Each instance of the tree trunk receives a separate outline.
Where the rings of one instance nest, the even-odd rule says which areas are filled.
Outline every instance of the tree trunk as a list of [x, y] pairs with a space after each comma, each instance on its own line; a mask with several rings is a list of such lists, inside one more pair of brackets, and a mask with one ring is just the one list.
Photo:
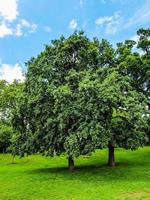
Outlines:
[[109, 150], [109, 154], [108, 165], [111, 167], [115, 167], [115, 159], [114, 150], [114, 146], [111, 144], [108, 145]]
[[74, 171], [75, 167], [74, 166], [74, 161], [72, 157], [69, 157], [68, 160], [68, 165], [69, 171], [72, 171], [70, 172]]

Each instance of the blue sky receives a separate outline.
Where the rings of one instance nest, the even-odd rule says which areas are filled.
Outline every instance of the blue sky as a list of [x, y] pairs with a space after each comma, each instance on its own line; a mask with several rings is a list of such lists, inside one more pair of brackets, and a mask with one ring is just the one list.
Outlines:
[[23, 79], [22, 72], [22, 68], [24, 71], [24, 63], [31, 58], [29, 57], [35, 56], [44, 49], [44, 44], [48, 44], [53, 39], [55, 39], [62, 35], [68, 36], [76, 30], [84, 30], [87, 35], [91, 38], [96, 36], [100, 39], [105, 38], [109, 40], [113, 45], [120, 41], [127, 39], [137, 39], [136, 32], [140, 27], [146, 28], [150, 27], [150, 0], [0, 0], [0, 79], [5, 79], [10, 82], [14, 80], [14, 78]]

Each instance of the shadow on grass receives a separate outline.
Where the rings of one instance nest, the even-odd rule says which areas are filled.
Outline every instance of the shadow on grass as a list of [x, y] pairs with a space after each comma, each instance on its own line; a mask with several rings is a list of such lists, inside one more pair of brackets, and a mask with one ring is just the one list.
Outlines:
[[57, 167], [45, 168], [37, 169], [29, 171], [29, 173], [61, 173], [59, 174], [63, 173], [67, 173], [72, 174], [83, 172], [89, 172], [89, 173], [96, 170], [97, 169], [98, 171], [101, 167], [96, 166], [92, 165], [86, 166], [88, 165], [83, 165], [81, 166], [76, 166], [74, 171], [72, 172], [69, 171], [67, 167]]
[[[118, 181], [140, 181], [149, 182], [150, 178], [149, 172], [148, 171], [150, 164], [149, 162], [145, 163], [135, 162], [137, 163], [129, 162], [121, 162], [116, 165], [116, 167], [111, 168], [105, 164], [99, 165], [96, 162], [96, 165], [79, 165], [76, 167], [74, 172], [69, 172], [68, 168], [66, 167], [58, 167], [44, 168], [32, 170], [31, 170], [26, 173], [31, 174], [36, 176], [40, 176], [41, 180], [44, 180], [44, 178], [48, 179], [59, 180], [57, 179], [66, 180], [70, 180], [74, 181], [75, 180], [92, 182], [94, 181], [98, 182], [105, 181], [113, 182]], [[147, 171], [142, 169], [147, 169]]]
[[33, 178], [38, 179], [42, 182], [43, 181], [51, 179], [54, 180], [64, 180], [62, 181], [69, 180], [77, 180], [87, 182], [85, 181], [91, 182], [95, 181], [99, 182], [104, 181], [109, 182], [113, 182], [114, 185], [116, 180], [117, 181], [122, 181], [141, 182], [139, 181], [145, 182], [149, 182], [150, 178], [150, 154], [149, 149], [148, 151], [142, 152], [138, 152], [126, 154], [123, 153], [119, 154], [116, 153], [116, 161], [118, 161], [116, 167], [112, 168], [108, 167], [106, 163], [106, 159], [105, 161], [103, 155], [102, 158], [97, 156], [93, 158], [85, 159], [83, 158], [75, 160], [75, 167], [76, 165], [75, 171], [71, 173], [68, 169], [67, 166], [67, 161], [66, 159], [66, 164], [58, 161], [57, 158], [49, 162], [49, 166], [48, 167], [48, 163], [43, 167], [42, 168], [30, 169], [25, 170], [25, 172], [30, 176], [31, 174]]

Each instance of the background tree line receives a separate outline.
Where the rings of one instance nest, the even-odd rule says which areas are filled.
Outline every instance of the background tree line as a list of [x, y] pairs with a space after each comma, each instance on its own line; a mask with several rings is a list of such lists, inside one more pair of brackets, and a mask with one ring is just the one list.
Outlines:
[[130, 39], [118, 44], [115, 49], [107, 40], [90, 39], [82, 32], [76, 32], [67, 38], [61, 36], [59, 39], [52, 41], [50, 45], [46, 45], [44, 51], [39, 54], [36, 58], [32, 58], [26, 63], [27, 69], [26, 79], [24, 84], [16, 82], [9, 84], [2, 80], [0, 84], [0, 103], [1, 122], [0, 135], [1, 151], [6, 151], [7, 147], [12, 154], [22, 156], [39, 153], [43, 155], [50, 156], [65, 154], [68, 159], [68, 163], [70, 170], [74, 170], [74, 158], [83, 155], [89, 155], [97, 149], [109, 148], [108, 163], [111, 166], [115, 166], [115, 160], [114, 149], [117, 147], [128, 149], [136, 149], [141, 146], [149, 144], [150, 139], [150, 117], [149, 113], [150, 107], [150, 29], [140, 29], [137, 33], [139, 37], [138, 43]]

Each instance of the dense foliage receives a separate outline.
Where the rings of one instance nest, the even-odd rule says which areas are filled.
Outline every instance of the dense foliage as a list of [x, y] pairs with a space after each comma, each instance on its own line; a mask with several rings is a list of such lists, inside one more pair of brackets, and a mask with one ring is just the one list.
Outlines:
[[141, 54], [132, 50], [136, 42], [128, 40], [117, 45], [117, 49], [113, 49], [111, 45], [105, 40], [98, 41], [95, 37], [92, 41], [86, 37], [83, 32], [75, 33], [67, 38], [61, 37], [60, 39], [52, 41], [50, 45], [46, 46], [44, 51], [36, 58], [32, 58], [27, 64], [28, 70], [25, 83], [24, 94], [16, 106], [13, 117], [13, 124], [17, 133], [13, 138], [12, 152], [14, 155], [18, 154], [22, 156], [27, 154], [42, 153], [43, 155], [52, 156], [66, 153], [69, 161], [70, 168], [73, 169], [73, 158], [78, 156], [92, 153], [95, 149], [109, 147], [109, 165], [114, 166], [114, 147], [122, 147], [126, 149], [135, 149], [147, 143], [147, 135], [149, 127], [147, 121], [149, 117], [147, 108], [149, 95], [149, 30], [140, 29], [138, 32], [140, 38], [137, 47], [142, 49], [143, 53]]
[[[131, 84], [139, 94], [143, 93], [147, 100], [147, 107], [150, 111], [150, 29], [141, 29], [137, 31], [137, 34], [139, 38], [137, 42], [131, 40], [127, 40], [123, 43], [119, 43], [116, 51], [117, 55], [117, 68], [118, 66], [120, 72], [124, 75], [128, 75], [130, 78], [130, 82]], [[149, 123], [150, 125], [150, 120], [149, 118], [148, 126], [145, 127], [145, 130], [148, 135], [149, 139], [150, 137], [150, 128]], [[139, 51], [135, 51], [135, 48], [139, 49], [137, 50]]]

